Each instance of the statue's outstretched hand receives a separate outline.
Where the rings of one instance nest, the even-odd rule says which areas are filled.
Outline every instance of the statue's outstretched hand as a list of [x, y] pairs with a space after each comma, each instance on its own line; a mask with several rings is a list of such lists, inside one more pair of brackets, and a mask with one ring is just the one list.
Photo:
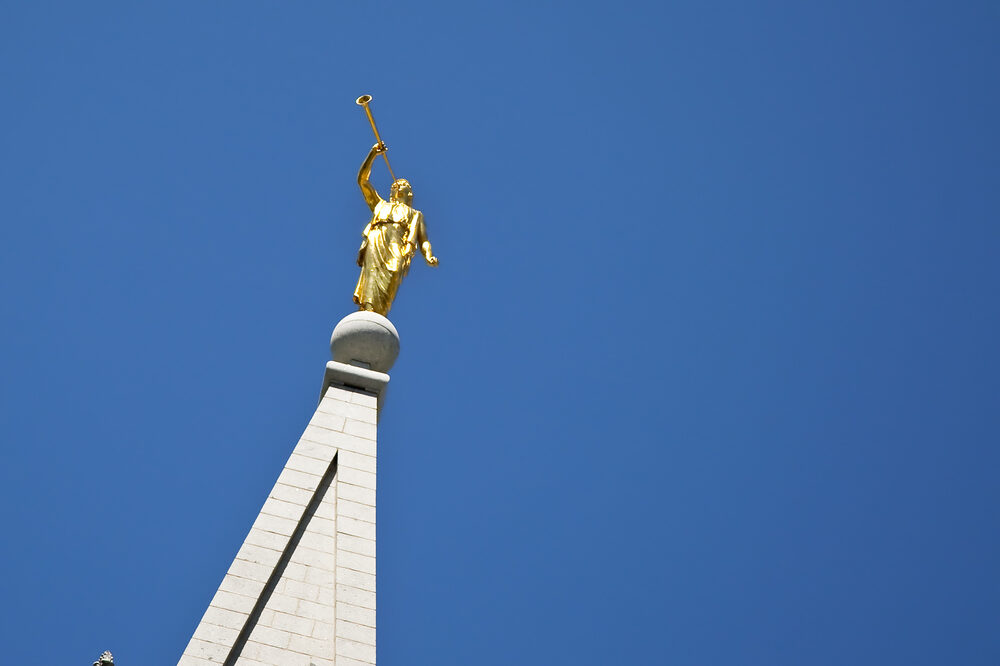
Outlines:
[[421, 250], [427, 262], [430, 266], [438, 266], [438, 260], [432, 253], [432, 247], [429, 241], [424, 241], [421, 245]]
[[379, 154], [385, 152], [387, 149], [387, 145], [383, 142], [374, 144], [371, 150], [374, 154]]

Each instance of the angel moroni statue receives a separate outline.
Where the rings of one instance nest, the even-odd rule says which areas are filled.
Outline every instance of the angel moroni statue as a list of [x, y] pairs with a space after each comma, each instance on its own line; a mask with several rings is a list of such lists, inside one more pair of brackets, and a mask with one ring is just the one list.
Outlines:
[[388, 202], [381, 197], [370, 182], [371, 165], [380, 154], [389, 166], [385, 145], [380, 138], [368, 105], [372, 98], [366, 95], [358, 98], [357, 103], [364, 107], [378, 142], [370, 150], [359, 171], [358, 182], [372, 215], [363, 232], [363, 240], [356, 260], [362, 271], [352, 298], [361, 310], [371, 311], [386, 316], [398, 289], [409, 268], [410, 260], [418, 248], [429, 265], [436, 266], [439, 260], [433, 255], [422, 213], [412, 207], [413, 192], [408, 181], [395, 178], [390, 165], [389, 170], [394, 179]]

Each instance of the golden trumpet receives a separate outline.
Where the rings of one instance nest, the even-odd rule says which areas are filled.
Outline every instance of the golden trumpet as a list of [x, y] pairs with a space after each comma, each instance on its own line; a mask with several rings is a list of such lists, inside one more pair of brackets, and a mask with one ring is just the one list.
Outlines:
[[[372, 96], [367, 94], [361, 96], [356, 99], [356, 103], [364, 108], [366, 114], [374, 133], [377, 142], [384, 147], [385, 145], [380, 136], [372, 114], [369, 105], [372, 100]], [[385, 151], [384, 149], [381, 154], [394, 181], [396, 180]]]

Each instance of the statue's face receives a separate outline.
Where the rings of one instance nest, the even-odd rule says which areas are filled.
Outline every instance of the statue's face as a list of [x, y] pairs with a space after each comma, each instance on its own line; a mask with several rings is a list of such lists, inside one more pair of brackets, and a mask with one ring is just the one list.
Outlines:
[[390, 199], [395, 202], [410, 204], [413, 197], [412, 190], [408, 182], [400, 178], [391, 185]]

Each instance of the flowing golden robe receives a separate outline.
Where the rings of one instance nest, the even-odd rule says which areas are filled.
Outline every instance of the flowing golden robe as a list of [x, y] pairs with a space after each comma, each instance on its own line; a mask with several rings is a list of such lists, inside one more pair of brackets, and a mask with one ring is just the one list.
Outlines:
[[[408, 270], [413, 251], [422, 223], [422, 214], [404, 203], [379, 200], [373, 211], [373, 215], [363, 234], [365, 239], [359, 252], [358, 261], [362, 268], [353, 297], [354, 302], [364, 309], [366, 304], [370, 304], [372, 310], [386, 316], [399, 287]], [[409, 255], [404, 252], [407, 241], [411, 243]]]

